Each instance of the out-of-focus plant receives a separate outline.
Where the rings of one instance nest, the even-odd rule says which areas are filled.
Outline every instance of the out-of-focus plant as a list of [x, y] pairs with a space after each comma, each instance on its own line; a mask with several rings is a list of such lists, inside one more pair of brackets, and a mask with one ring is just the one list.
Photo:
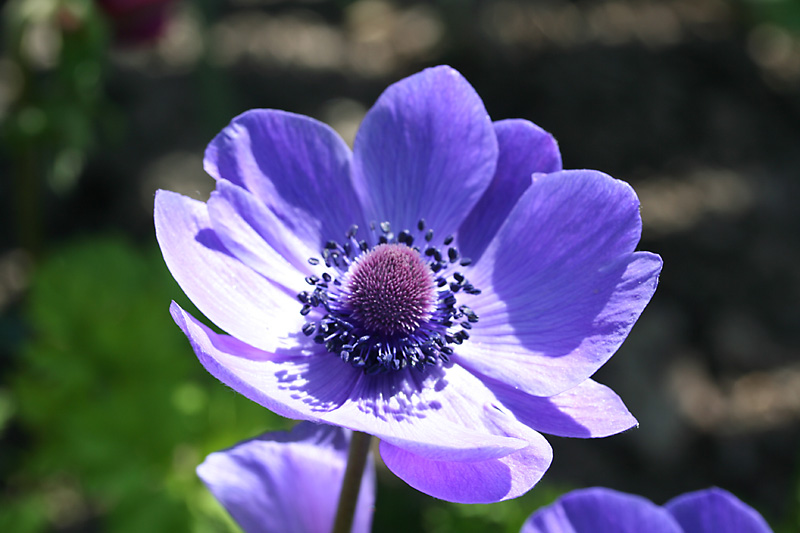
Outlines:
[[57, 194], [64, 194], [70, 190], [83, 169], [88, 155], [95, 146], [99, 133], [111, 130], [114, 115], [103, 90], [107, 32], [92, 0], [11, 0], [2, 11], [6, 54], [5, 66], [13, 91], [4, 108], [0, 108], [1, 132], [5, 155], [9, 160], [14, 180], [13, 195], [20, 241], [28, 250], [37, 251], [41, 240], [41, 205], [45, 187]]
[[114, 36], [117, 41], [124, 44], [137, 44], [149, 42], [159, 37], [163, 32], [168, 21], [169, 11], [175, 0], [95, 0], [105, 14], [111, 25]]
[[26, 440], [17, 446], [24, 449], [0, 493], [0, 530], [20, 533], [57, 530], [67, 527], [119, 532], [163, 531], [232, 532], [232, 523], [195, 476], [195, 468], [206, 454], [267, 430], [287, 427], [284, 420], [221, 386], [198, 366], [179, 331], [169, 319], [163, 302], [179, 292], [154, 251], [143, 253], [120, 240], [104, 239], [71, 245], [45, 259], [35, 271], [25, 314], [32, 330], [10, 384], [19, 432]]
[[758, 21], [770, 23], [778, 26], [783, 27], [796, 33], [800, 33], [800, 1], [796, 0], [738, 0], [750, 13], [752, 17]]

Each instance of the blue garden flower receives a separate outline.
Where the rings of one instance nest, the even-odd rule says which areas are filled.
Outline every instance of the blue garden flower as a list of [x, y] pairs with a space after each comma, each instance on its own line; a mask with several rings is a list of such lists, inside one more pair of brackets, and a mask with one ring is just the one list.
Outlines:
[[437, 66], [391, 85], [366, 115], [351, 151], [329, 127], [310, 118], [273, 110], [253, 110], [238, 116], [209, 144], [204, 166], [217, 185], [206, 204], [168, 191], [157, 192], [155, 208], [156, 234], [169, 270], [198, 309], [226, 334], [217, 333], [173, 303], [170, 311], [208, 371], [241, 394], [283, 416], [340, 426], [380, 437], [380, 453], [387, 466], [410, 485], [437, 498], [467, 503], [492, 502], [519, 496], [531, 488], [549, 467], [553, 452], [541, 433], [572, 437], [604, 437], [637, 424], [616, 393], [589, 378], [618, 349], [653, 294], [662, 262], [657, 255], [635, 251], [641, 231], [638, 199], [629, 185], [594, 170], [562, 170], [558, 148], [552, 136], [523, 119], [492, 122], [475, 90], [453, 68]]
[[[331, 533], [348, 455], [349, 433], [341, 428], [304, 422], [294, 427], [291, 432], [274, 432], [241, 443], [227, 450], [211, 453], [197, 469], [198, 475], [246, 533]], [[375, 499], [375, 478], [374, 463], [370, 460], [362, 478], [352, 531], [356, 533], [366, 533], [370, 531]]]
[[526, 521], [520, 533], [747, 533], [768, 533], [772, 531], [759, 513], [725, 490], [713, 488], [681, 495], [661, 507], [642, 497], [599, 487], [573, 491], [563, 496], [553, 504], [537, 511]]

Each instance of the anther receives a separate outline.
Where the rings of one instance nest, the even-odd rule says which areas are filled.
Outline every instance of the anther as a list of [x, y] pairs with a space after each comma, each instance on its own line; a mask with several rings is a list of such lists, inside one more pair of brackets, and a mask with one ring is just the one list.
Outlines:
[[443, 244], [446, 246], [452, 243], [454, 239], [454, 236], [452, 235], [448, 235], [444, 240]]

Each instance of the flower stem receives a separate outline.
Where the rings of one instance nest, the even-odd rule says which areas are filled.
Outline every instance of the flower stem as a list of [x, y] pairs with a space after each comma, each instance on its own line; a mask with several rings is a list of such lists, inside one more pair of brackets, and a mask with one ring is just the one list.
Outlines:
[[364, 469], [366, 464], [371, 442], [371, 435], [359, 432], [353, 432], [348, 455], [348, 459], [339, 499], [338, 507], [332, 533], [351, 533], [353, 521]]

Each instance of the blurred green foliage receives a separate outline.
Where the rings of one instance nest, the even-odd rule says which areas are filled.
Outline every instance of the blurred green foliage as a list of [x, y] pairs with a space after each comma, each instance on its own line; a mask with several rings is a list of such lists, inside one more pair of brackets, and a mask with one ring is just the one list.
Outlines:
[[100, 522], [99, 530], [119, 532], [167, 531], [231, 531], [231, 522], [197, 479], [193, 470], [207, 454], [269, 429], [286, 427], [288, 422], [226, 388], [205, 372], [194, 356], [187, 341], [168, 315], [169, 300], [182, 295], [156, 250], [140, 251], [120, 239], [106, 238], [71, 244], [52, 254], [36, 269], [25, 312], [32, 331], [9, 383], [18, 421], [29, 440], [0, 500], [0, 530], [20, 533], [63, 529], [76, 524]]
[[796, 33], [800, 33], [800, 0], [743, 0], [745, 7], [751, 14], [754, 19], [783, 27]]
[[477, 505], [455, 504], [441, 502], [427, 509], [423, 517], [425, 530], [431, 533], [482, 533], [486, 532], [509, 533], [518, 533], [521, 527], [527, 519], [536, 509], [550, 504], [569, 489], [551, 485], [544, 480], [520, 498], [488, 505]]

